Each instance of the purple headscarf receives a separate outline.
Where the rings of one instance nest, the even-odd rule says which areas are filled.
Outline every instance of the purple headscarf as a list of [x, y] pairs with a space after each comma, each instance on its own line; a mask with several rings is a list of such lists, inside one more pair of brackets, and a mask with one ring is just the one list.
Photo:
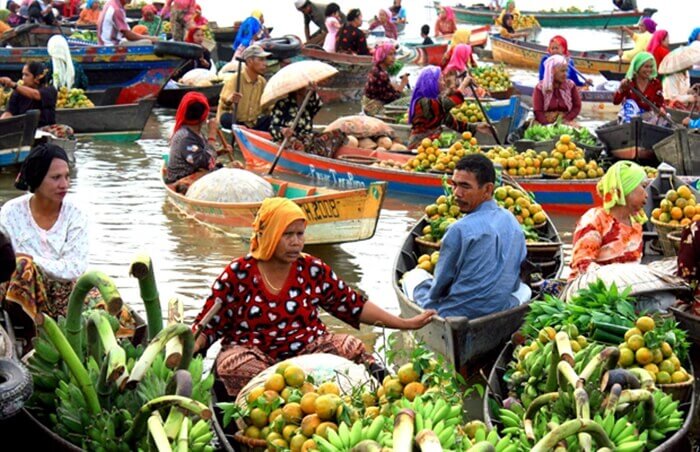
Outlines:
[[440, 93], [439, 82], [441, 71], [439, 67], [431, 65], [424, 68], [420, 73], [412, 94], [409, 111], [409, 124], [412, 120], [414, 115], [416, 103], [422, 98], [437, 99]]
[[648, 32], [653, 34], [656, 31], [657, 23], [650, 18], [646, 17], [641, 20], [642, 23], [645, 27]]

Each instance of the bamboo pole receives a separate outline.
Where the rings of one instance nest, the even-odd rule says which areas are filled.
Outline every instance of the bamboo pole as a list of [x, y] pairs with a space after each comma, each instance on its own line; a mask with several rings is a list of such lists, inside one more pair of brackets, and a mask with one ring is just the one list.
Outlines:
[[153, 269], [152, 261], [148, 255], [144, 254], [138, 254], [132, 261], [129, 272], [130, 275], [138, 279], [141, 297], [144, 303], [147, 315], [149, 340], [152, 340], [163, 328], [163, 321], [160, 301]]

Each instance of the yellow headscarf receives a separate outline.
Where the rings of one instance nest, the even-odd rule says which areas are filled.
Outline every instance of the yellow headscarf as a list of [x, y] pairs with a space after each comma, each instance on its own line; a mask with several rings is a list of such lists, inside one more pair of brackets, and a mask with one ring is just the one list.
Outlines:
[[300, 219], [306, 221], [306, 217], [302, 209], [295, 203], [287, 198], [274, 197], [265, 199], [257, 213], [253, 225], [253, 234], [251, 238], [250, 251], [251, 255], [258, 260], [267, 261], [272, 257], [279, 242], [286, 228], [293, 222]]
[[[625, 206], [626, 202], [625, 198], [644, 181], [646, 177], [646, 173], [640, 165], [630, 161], [619, 161], [610, 167], [597, 185], [597, 189], [603, 200], [603, 206], [606, 212], [610, 212], [611, 208], [617, 205]], [[630, 218], [637, 223], [643, 224], [648, 220], [646, 214], [641, 210]]]
[[459, 44], [470, 44], [471, 30], [466, 28], [458, 28], [454, 33], [450, 42], [449, 49], [453, 49]]
[[256, 18], [256, 19], [260, 20], [263, 15], [262, 11], [257, 9], [251, 12], [251, 16]]

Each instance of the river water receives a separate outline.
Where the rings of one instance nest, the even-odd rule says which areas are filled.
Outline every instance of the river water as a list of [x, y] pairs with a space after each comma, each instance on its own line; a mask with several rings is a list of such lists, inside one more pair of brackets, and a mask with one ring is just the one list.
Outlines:
[[[247, 252], [247, 242], [232, 239], [181, 216], [167, 201], [159, 176], [162, 154], [167, 151], [167, 139], [174, 123], [173, 110], [154, 110], [142, 138], [134, 142], [117, 142], [81, 140], [78, 147], [71, 191], [90, 214], [90, 268], [100, 270], [114, 278], [124, 298], [142, 313], [136, 280], [127, 276], [130, 259], [140, 251], [146, 251], [153, 259], [162, 304], [175, 295], [183, 301], [187, 320], [191, 321], [201, 307], [214, 279], [231, 259]], [[390, 283], [394, 258], [409, 228], [422, 214], [422, 209], [431, 199], [407, 196], [398, 197], [390, 193], [384, 205], [375, 236], [369, 240], [341, 245], [312, 247], [306, 251], [324, 259], [350, 284], [366, 292], [370, 298], [391, 312], [399, 313], [398, 305]], [[291, 0], [258, 1], [255, 6], [264, 10], [267, 25], [276, 27], [274, 35], [289, 33], [301, 34], [302, 17], [294, 9]], [[238, 1], [218, 0], [200, 0], [206, 16], [223, 26], [248, 15], [250, 6]], [[658, 12], [657, 19], [675, 23], [671, 32], [673, 40], [685, 39], [692, 27], [692, 17], [682, 13], [682, 5], [697, 9], [697, 1], [673, 1], [673, 10]], [[571, 48], [602, 48], [616, 46], [619, 39], [615, 33], [566, 30], [572, 41]], [[424, 23], [434, 23], [435, 12], [420, 1], [404, 1], [409, 17], [408, 37]], [[21, 194], [12, 187], [16, 169], [0, 171], [0, 203]], [[326, 109], [316, 119], [319, 124], [343, 114], [359, 112], [359, 105], [346, 104]], [[518, 2], [520, 9], [568, 6], [579, 2], [537, 1]], [[564, 242], [570, 242], [570, 233], [577, 218], [554, 217]], [[358, 6], [366, 10], [365, 17], [369, 17], [378, 4], [365, 0], [341, 1], [342, 9]], [[363, 326], [359, 336], [372, 348], [382, 331]], [[607, 1], [588, 1], [599, 10], [610, 9]], [[327, 317], [333, 329], [347, 328]], [[640, 7], [652, 6], [655, 2], [640, 1]]]

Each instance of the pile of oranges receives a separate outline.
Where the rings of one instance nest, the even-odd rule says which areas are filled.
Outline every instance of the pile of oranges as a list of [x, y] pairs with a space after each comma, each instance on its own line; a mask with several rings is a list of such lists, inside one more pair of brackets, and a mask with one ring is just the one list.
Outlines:
[[698, 205], [694, 196], [690, 188], [686, 185], [681, 185], [675, 190], [669, 190], [661, 202], [659, 206], [652, 211], [652, 217], [659, 222], [667, 224], [671, 226], [685, 226], [695, 221], [700, 221], [700, 205]]
[[449, 149], [442, 149], [434, 145], [434, 142], [427, 138], [423, 139], [421, 143], [416, 150], [417, 155], [406, 164], [403, 169], [410, 171], [424, 172], [430, 170], [451, 173], [454, 169], [457, 163], [463, 156], [473, 152], [471, 148], [478, 145], [477, 139], [469, 132], [463, 132], [462, 137], [462, 141], [455, 142]]

